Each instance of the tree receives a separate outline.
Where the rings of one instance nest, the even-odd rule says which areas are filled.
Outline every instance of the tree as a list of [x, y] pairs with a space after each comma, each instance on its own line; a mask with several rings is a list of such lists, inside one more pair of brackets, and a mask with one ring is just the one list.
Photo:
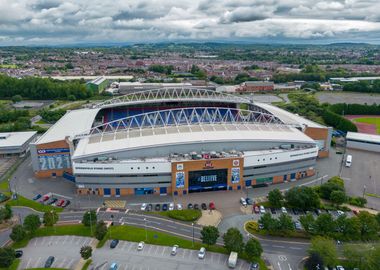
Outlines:
[[273, 231], [277, 230], [278, 226], [278, 221], [272, 217], [270, 213], [265, 213], [264, 215], [260, 216], [259, 223], [262, 224], [262, 225], [264, 229], [269, 231]]
[[10, 235], [10, 237], [13, 241], [18, 242], [26, 238], [26, 232], [23, 226], [21, 225], [15, 225], [12, 229], [12, 231]]
[[324, 266], [322, 258], [318, 253], [312, 252], [311, 252], [309, 257], [308, 258], [305, 263], [305, 266], [307, 270], [324, 269]]
[[370, 270], [369, 261], [368, 255], [369, 255], [371, 251], [369, 247], [367, 245], [359, 244], [345, 244], [343, 247], [343, 254], [347, 261], [348, 266], [352, 269], [356, 267], [360, 269], [366, 269]]
[[272, 206], [275, 207], [281, 207], [283, 198], [283, 196], [280, 190], [276, 188], [277, 189], [271, 190], [268, 194], [268, 199]]
[[302, 215], [299, 220], [302, 226], [306, 232], [310, 233], [314, 232], [314, 225], [315, 221], [314, 216], [310, 213], [306, 214], [308, 215]]
[[292, 218], [287, 214], [282, 213], [279, 218], [278, 220], [279, 222], [279, 229], [283, 231], [294, 231], [295, 229], [293, 223]]
[[6, 268], [10, 267], [15, 259], [15, 253], [14, 249], [7, 247], [3, 248], [0, 248], [0, 267], [2, 268]]
[[373, 215], [366, 211], [360, 211], [357, 217], [359, 221], [359, 227], [360, 235], [362, 240], [370, 240], [377, 239], [378, 237], [378, 232], [380, 227], [375, 217], [375, 215]]
[[12, 98], [12, 102], [15, 103], [22, 101], [22, 96], [20, 95], [14, 95]]
[[95, 235], [96, 239], [100, 240], [99, 241], [103, 239], [107, 233], [108, 230], [106, 224], [102, 219], [101, 221], [100, 221], [96, 224]]
[[285, 199], [288, 203], [289, 204], [294, 207], [303, 209], [318, 208], [320, 203], [320, 200], [318, 195], [315, 191], [315, 190], [310, 187], [302, 186], [298, 186], [300, 187], [294, 187], [287, 191], [285, 195]]
[[85, 212], [82, 219], [82, 223], [83, 225], [88, 227], [97, 223], [97, 216], [95, 211], [94, 210], [90, 210], [90, 211]]
[[380, 227], [380, 213], [377, 213], [376, 218], [377, 221]]
[[316, 219], [314, 227], [316, 233], [323, 236], [330, 235], [334, 232], [335, 225], [334, 221], [332, 217], [329, 213], [324, 213], [320, 215]]
[[85, 260], [89, 259], [92, 255], [92, 247], [90, 246], [82, 246], [80, 250], [80, 254], [83, 259]]
[[359, 227], [360, 227], [358, 218], [357, 217], [347, 218], [346, 215], [342, 215], [337, 218], [335, 222], [336, 226], [336, 230], [337, 230], [340, 236], [339, 238], [350, 240], [356, 240], [360, 239], [360, 231]]
[[57, 213], [55, 211], [51, 210], [52, 211], [45, 212], [43, 216], [43, 222], [45, 226], [52, 226], [58, 222], [59, 217]]
[[331, 267], [336, 265], [338, 257], [337, 252], [336, 246], [333, 240], [329, 238], [317, 236], [318, 237], [313, 238], [311, 242], [311, 245], [309, 249], [309, 253], [310, 255], [314, 253], [318, 254], [322, 259], [324, 264], [324, 265], [331, 266]]
[[32, 234], [36, 233], [35, 232], [41, 225], [40, 217], [39, 216], [34, 214], [31, 214], [25, 217], [23, 225], [26, 231], [30, 232]]
[[1, 206], [0, 209], [0, 223], [5, 220], [7, 220], [11, 218], [12, 216], [12, 210], [10, 205], [8, 204], [4, 205], [6, 206]]
[[346, 200], [346, 196], [344, 191], [336, 190], [334, 191], [332, 191], [330, 195], [330, 200], [337, 205], [339, 205], [345, 202]]
[[239, 253], [243, 250], [244, 246], [243, 237], [239, 230], [236, 228], [231, 228], [223, 235], [224, 245], [224, 246], [228, 252], [230, 252], [234, 251]]
[[209, 245], [213, 245], [216, 244], [219, 234], [218, 228], [217, 228], [213, 226], [204, 226], [201, 231], [201, 235], [202, 243]]
[[263, 251], [263, 249], [260, 243], [257, 239], [253, 238], [250, 238], [247, 242], [244, 249], [246, 254], [247, 254], [248, 258], [251, 261], [255, 261], [258, 257], [259, 259]]

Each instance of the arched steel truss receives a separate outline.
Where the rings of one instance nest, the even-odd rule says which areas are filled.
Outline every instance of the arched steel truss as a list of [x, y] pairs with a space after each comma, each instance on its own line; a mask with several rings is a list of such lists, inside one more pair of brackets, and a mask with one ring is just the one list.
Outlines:
[[285, 125], [281, 120], [271, 114], [267, 114], [262, 112], [228, 108], [204, 107], [198, 107], [194, 108], [180, 108], [150, 112], [136, 115], [109, 122], [95, 127], [84, 133], [76, 135], [73, 139], [79, 139], [84, 137], [108, 134], [134, 130], [152, 129], [162, 127], [167, 127], [214, 125], [229, 124], [236, 125], [249, 124], [272, 125]]
[[248, 104], [252, 102], [245, 98], [237, 96], [214, 91], [212, 90], [202, 89], [190, 87], [185, 87], [181, 88], [166, 88], [143, 91], [131, 93], [126, 95], [110, 99], [106, 101], [93, 105], [93, 108], [104, 108], [118, 106], [125, 104], [145, 103], [150, 100], [153, 101], [201, 101], [199, 100], [224, 102], [241, 104], [242, 103]]

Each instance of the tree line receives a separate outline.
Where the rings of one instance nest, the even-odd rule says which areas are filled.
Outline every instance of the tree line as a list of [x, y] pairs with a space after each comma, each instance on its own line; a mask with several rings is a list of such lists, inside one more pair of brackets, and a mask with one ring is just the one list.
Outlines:
[[73, 96], [77, 99], [87, 99], [95, 94], [91, 91], [86, 89], [85, 84], [82, 82], [77, 80], [73, 81], [66, 81], [54, 80], [50, 78], [29, 77], [21, 78], [15, 78], [4, 75], [0, 75], [0, 98], [11, 98], [16, 95], [20, 95], [24, 98], [33, 99], [39, 99], [43, 100], [50, 99], [68, 99], [73, 97]]
[[380, 104], [374, 104], [370, 105], [362, 104], [354, 104], [339, 103], [335, 104], [329, 105], [329, 110], [337, 114], [344, 115], [380, 115]]
[[362, 81], [345, 83], [343, 86], [343, 91], [360, 92], [379, 93], [380, 93], [380, 80], [375, 80], [373, 81]]

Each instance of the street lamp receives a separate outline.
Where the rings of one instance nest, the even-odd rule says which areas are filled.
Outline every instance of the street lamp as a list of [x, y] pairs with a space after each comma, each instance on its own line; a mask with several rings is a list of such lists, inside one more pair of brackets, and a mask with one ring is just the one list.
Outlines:
[[194, 223], [192, 223], [192, 247], [194, 247]]
[[147, 231], [147, 223], [146, 225], [147, 220], [148, 219], [144, 218], [144, 225], [145, 229], [146, 239], [145, 238], [146, 242], [148, 238]]
[[363, 197], [362, 195], [363, 199], [365, 197], [366, 185], [364, 185], [363, 188]]

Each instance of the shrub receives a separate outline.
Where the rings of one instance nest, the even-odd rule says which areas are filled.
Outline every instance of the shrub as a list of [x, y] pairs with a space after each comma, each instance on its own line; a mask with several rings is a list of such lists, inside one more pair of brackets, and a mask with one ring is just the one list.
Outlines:
[[364, 207], [367, 202], [367, 200], [365, 198], [361, 197], [350, 197], [349, 200], [349, 204], [356, 206], [363, 207]]

